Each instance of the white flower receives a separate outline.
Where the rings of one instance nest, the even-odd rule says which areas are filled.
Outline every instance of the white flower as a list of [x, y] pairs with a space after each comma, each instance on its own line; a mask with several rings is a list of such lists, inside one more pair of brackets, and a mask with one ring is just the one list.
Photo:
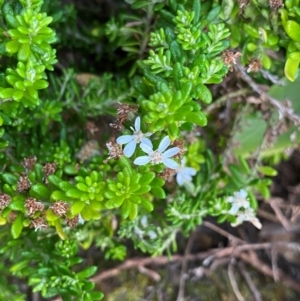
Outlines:
[[182, 161], [181, 167], [180, 165], [176, 170], [177, 176], [176, 174], [176, 179], [177, 183], [181, 186], [185, 183], [193, 181], [192, 180], [192, 176], [196, 175], [196, 170], [193, 168], [189, 167], [185, 167], [185, 157]]
[[237, 215], [236, 222], [232, 224], [230, 224], [234, 227], [239, 225], [245, 221], [248, 221], [252, 223], [256, 228], [261, 229], [262, 227], [262, 225], [259, 220], [255, 215], [254, 211], [252, 208], [248, 208], [243, 211], [241, 211], [237, 212]]
[[234, 215], [238, 212], [240, 208], [246, 208], [244, 209], [250, 208], [250, 203], [248, 199], [247, 201], [247, 197], [248, 193], [244, 190], [242, 188], [239, 192], [235, 192], [233, 197], [227, 197], [227, 202], [232, 203], [232, 206], [229, 212], [228, 213], [232, 215]]
[[123, 151], [124, 155], [128, 158], [132, 156], [135, 150], [138, 143], [143, 143], [150, 146], [152, 145], [150, 140], [147, 137], [151, 135], [151, 133], [142, 133], [140, 129], [140, 125], [141, 121], [140, 117], [135, 118], [135, 127], [130, 127], [134, 134], [130, 135], [124, 135], [117, 138], [116, 142], [119, 144], [127, 144], [124, 149]]
[[142, 142], [140, 146], [144, 152], [148, 154], [148, 156], [141, 156], [135, 159], [134, 164], [139, 165], [145, 165], [149, 163], [153, 164], [154, 165], [162, 163], [167, 167], [171, 169], [176, 169], [179, 165], [174, 160], [169, 158], [179, 153], [180, 152], [180, 148], [178, 147], [174, 147], [167, 150], [166, 150], [170, 144], [170, 140], [168, 136], [166, 136], [161, 141], [157, 150], [153, 151], [153, 146], [150, 140], [149, 139], [150, 145]]

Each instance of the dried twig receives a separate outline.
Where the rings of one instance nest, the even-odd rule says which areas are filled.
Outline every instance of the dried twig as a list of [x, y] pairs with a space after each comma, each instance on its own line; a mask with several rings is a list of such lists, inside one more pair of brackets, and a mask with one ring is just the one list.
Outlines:
[[193, 245], [194, 240], [195, 236], [195, 232], [193, 232], [190, 236], [186, 247], [185, 250], [184, 257], [182, 261], [180, 276], [179, 283], [179, 288], [177, 298], [176, 300], [179, 301], [183, 301], [184, 299], [185, 281], [185, 274], [187, 267], [187, 257], [190, 252]]
[[232, 260], [228, 266], [228, 274], [231, 285], [234, 292], [236, 296], [239, 301], [245, 301], [245, 300], [241, 294], [238, 288], [238, 287], [235, 276], [234, 277], [233, 266], [233, 262]]
[[243, 68], [243, 66], [237, 64], [236, 67], [240, 73], [244, 81], [247, 82], [254, 91], [259, 94], [262, 100], [267, 101], [274, 107], [277, 109], [281, 116], [287, 117], [289, 119], [293, 121], [295, 125], [300, 125], [300, 116], [294, 113], [293, 109], [284, 106], [281, 102], [267, 94], [260, 86], [260, 85], [256, 84]]
[[243, 276], [247, 284], [255, 299], [255, 301], [262, 301], [262, 297], [260, 293], [254, 283], [251, 277], [245, 268], [244, 264], [241, 262], [239, 262], [238, 265], [239, 268], [241, 273]]
[[217, 226], [209, 222], [205, 221], [201, 224], [220, 234], [229, 239], [238, 243], [246, 243], [245, 241], [233, 235]]
[[246, 88], [231, 92], [219, 98], [210, 105], [205, 109], [205, 113], [210, 113], [214, 110], [218, 108], [225, 102], [229, 99], [241, 96], [244, 96], [249, 93], [250, 90]]
[[143, 266], [139, 266], [138, 269], [138, 270], [140, 273], [145, 275], [152, 279], [156, 282], [160, 281], [161, 280], [161, 276], [155, 271], [149, 269]]
[[273, 278], [275, 282], [278, 282], [280, 278], [279, 275], [277, 262], [278, 256], [276, 248], [272, 248], [271, 251], [271, 260], [272, 266]]
[[[163, 256], [131, 259], [126, 261], [122, 264], [112, 269], [104, 271], [90, 279], [92, 282], [98, 283], [107, 279], [118, 275], [122, 271], [152, 264], [157, 265], [165, 265], [171, 262], [186, 260], [186, 261], [203, 260], [208, 262], [207, 266], [216, 258], [235, 257], [241, 259], [262, 273], [268, 276], [273, 277], [272, 269], [258, 259], [253, 251], [254, 256], [250, 256], [247, 254], [243, 253], [244, 251], [265, 249], [269, 249], [275, 247], [288, 247], [300, 249], [300, 244], [295, 243], [291, 245], [284, 242], [275, 242], [271, 243], [248, 244], [246, 243], [233, 247], [212, 249], [208, 251], [195, 254], [188, 254], [185, 256], [175, 255], [170, 258], [167, 256]], [[297, 283], [292, 279], [284, 275], [282, 271], [278, 270], [280, 280], [288, 286], [299, 292], [300, 292], [300, 284]], [[58, 298], [52, 301], [62, 301]]]
[[258, 216], [262, 217], [266, 219], [275, 223], [279, 223], [279, 221], [277, 217], [270, 213], [261, 209], [257, 209], [257, 212]]
[[[248, 254], [242, 253], [238, 255], [238, 257], [250, 265], [258, 271], [270, 277], [273, 277], [273, 273], [272, 269], [257, 258], [254, 261]], [[278, 270], [279, 276], [280, 276], [280, 280], [282, 283], [298, 292], [300, 292], [300, 284], [284, 274], [281, 270]]]
[[271, 207], [274, 211], [278, 219], [281, 223], [285, 230], [289, 232], [290, 230], [290, 225], [286, 218], [285, 217], [282, 213], [278, 205], [278, 201], [282, 200], [279, 198], [273, 198], [268, 201]]

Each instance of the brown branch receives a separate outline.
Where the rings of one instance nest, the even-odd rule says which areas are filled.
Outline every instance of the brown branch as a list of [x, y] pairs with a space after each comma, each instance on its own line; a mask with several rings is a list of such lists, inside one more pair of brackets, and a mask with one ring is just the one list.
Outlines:
[[287, 232], [291, 231], [290, 230], [290, 225], [288, 221], [283, 214], [278, 205], [278, 202], [282, 200], [283, 199], [277, 198], [273, 198], [268, 201], [268, 202], [275, 213], [278, 219]]
[[245, 300], [242, 295], [238, 287], [235, 276], [234, 277], [233, 266], [233, 262], [231, 261], [228, 266], [228, 274], [231, 285], [234, 292], [236, 296], [239, 301], [245, 301]]
[[260, 95], [261, 99], [262, 99], [269, 102], [272, 106], [276, 108], [280, 114], [281, 115], [293, 121], [295, 125], [300, 125], [300, 116], [294, 113], [293, 109], [284, 106], [281, 102], [267, 94], [258, 84], [254, 82], [244, 69], [243, 66], [237, 64], [236, 67], [240, 73], [244, 81], [248, 83], [253, 90]]
[[[165, 265], [171, 262], [187, 260], [187, 261], [202, 260], [208, 264], [216, 258], [230, 257], [230, 256], [239, 258], [248, 263], [260, 272], [268, 276], [273, 277], [273, 273], [269, 266], [261, 262], [257, 258], [253, 261], [249, 254], [243, 254], [244, 251], [265, 249], [269, 249], [277, 246], [291, 248], [300, 247], [300, 244], [294, 244], [291, 246], [285, 242], [273, 242], [273, 243], [245, 244], [234, 247], [221, 248], [212, 249], [208, 251], [195, 254], [187, 254], [186, 256], [178, 255], [173, 255], [172, 257], [164, 256], [141, 258], [130, 259], [116, 267], [109, 270], [104, 271], [93, 277], [90, 280], [97, 283], [118, 275], [122, 270], [126, 270], [154, 264], [155, 265]], [[288, 277], [283, 275], [283, 274], [280, 270], [279, 273], [280, 279], [288, 286], [300, 292], [300, 285]], [[52, 301], [62, 301], [58, 298]]]
[[[273, 278], [273, 273], [272, 269], [257, 258], [256, 258], [255, 262], [248, 254], [243, 253], [238, 255], [238, 257], [250, 265], [258, 271], [268, 276]], [[284, 274], [281, 270], [278, 270], [279, 276], [282, 283], [298, 292], [300, 292], [300, 284]]]
[[270, 221], [274, 222], [275, 223], [280, 223], [277, 217], [270, 213], [261, 209], [257, 209], [257, 212], [258, 216], [262, 217], [269, 220]]
[[205, 109], [205, 113], [208, 114], [212, 112], [214, 110], [220, 107], [221, 107], [221, 105], [229, 99], [241, 96], [244, 96], [249, 93], [250, 90], [246, 88], [231, 92], [221, 97], [215, 101]]
[[217, 226], [209, 222], [205, 221], [201, 224], [203, 225], [218, 233], [227, 238], [238, 243], [246, 243], [245, 241], [233, 235]]
[[184, 299], [185, 281], [185, 274], [187, 267], [187, 256], [189, 255], [194, 242], [195, 236], [195, 232], [193, 232], [190, 236], [187, 244], [182, 262], [181, 269], [180, 277], [179, 282], [179, 288], [177, 297], [176, 301], [183, 301]]
[[262, 301], [262, 297], [261, 294], [256, 287], [251, 277], [245, 268], [244, 264], [241, 262], [238, 263], [238, 264], [240, 271], [246, 282], [249, 288], [255, 299], [255, 301]]

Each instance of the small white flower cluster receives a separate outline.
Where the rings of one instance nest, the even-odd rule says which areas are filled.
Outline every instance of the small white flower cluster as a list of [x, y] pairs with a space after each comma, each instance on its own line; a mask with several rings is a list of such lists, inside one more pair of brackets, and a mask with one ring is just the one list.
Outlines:
[[250, 207], [250, 203], [248, 199], [247, 198], [248, 194], [245, 190], [241, 189], [240, 191], [236, 192], [235, 192], [233, 196], [227, 197], [226, 201], [232, 204], [232, 205], [231, 209], [227, 212], [230, 214], [236, 216], [236, 222], [232, 224], [230, 224], [234, 227], [239, 225], [246, 221], [248, 221], [252, 223], [256, 228], [261, 229], [262, 225], [259, 220], [255, 215], [254, 209]]
[[180, 147], [174, 147], [167, 149], [170, 145], [171, 142], [169, 136], [164, 137], [160, 143], [157, 150], [153, 150], [153, 143], [147, 138], [153, 134], [148, 132], [144, 134], [141, 130], [141, 120], [138, 116], [135, 121], [135, 126], [130, 128], [134, 133], [131, 135], [124, 135], [117, 138], [116, 142], [121, 145], [126, 144], [123, 150], [124, 155], [129, 158], [133, 155], [135, 151], [138, 143], [140, 147], [147, 155], [138, 157], [132, 162], [137, 165], [145, 165], [149, 163], [153, 165], [159, 164], [163, 164], [168, 168], [176, 170], [176, 177], [177, 182], [181, 187], [184, 183], [192, 181], [192, 176], [196, 175], [196, 170], [189, 167], [185, 167], [184, 161], [180, 166], [176, 161], [170, 158], [176, 155], [180, 152]]

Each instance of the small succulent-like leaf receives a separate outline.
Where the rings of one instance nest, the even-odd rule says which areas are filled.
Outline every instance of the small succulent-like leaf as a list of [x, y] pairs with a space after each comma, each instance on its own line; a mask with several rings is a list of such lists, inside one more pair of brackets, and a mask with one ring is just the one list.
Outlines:
[[39, 183], [31, 186], [30, 191], [30, 196], [37, 198], [48, 199], [50, 199], [51, 192], [50, 191], [45, 185]]
[[15, 220], [14, 221], [11, 227], [11, 233], [13, 238], [15, 239], [19, 237], [22, 231], [23, 227], [23, 214], [19, 213]]
[[75, 201], [77, 202], [74, 202], [70, 208], [70, 211], [73, 216], [77, 215], [78, 214], [82, 211], [85, 206], [85, 202], [79, 201]]
[[154, 207], [152, 203], [147, 199], [145, 197], [141, 197], [141, 205], [149, 212], [153, 211]]

